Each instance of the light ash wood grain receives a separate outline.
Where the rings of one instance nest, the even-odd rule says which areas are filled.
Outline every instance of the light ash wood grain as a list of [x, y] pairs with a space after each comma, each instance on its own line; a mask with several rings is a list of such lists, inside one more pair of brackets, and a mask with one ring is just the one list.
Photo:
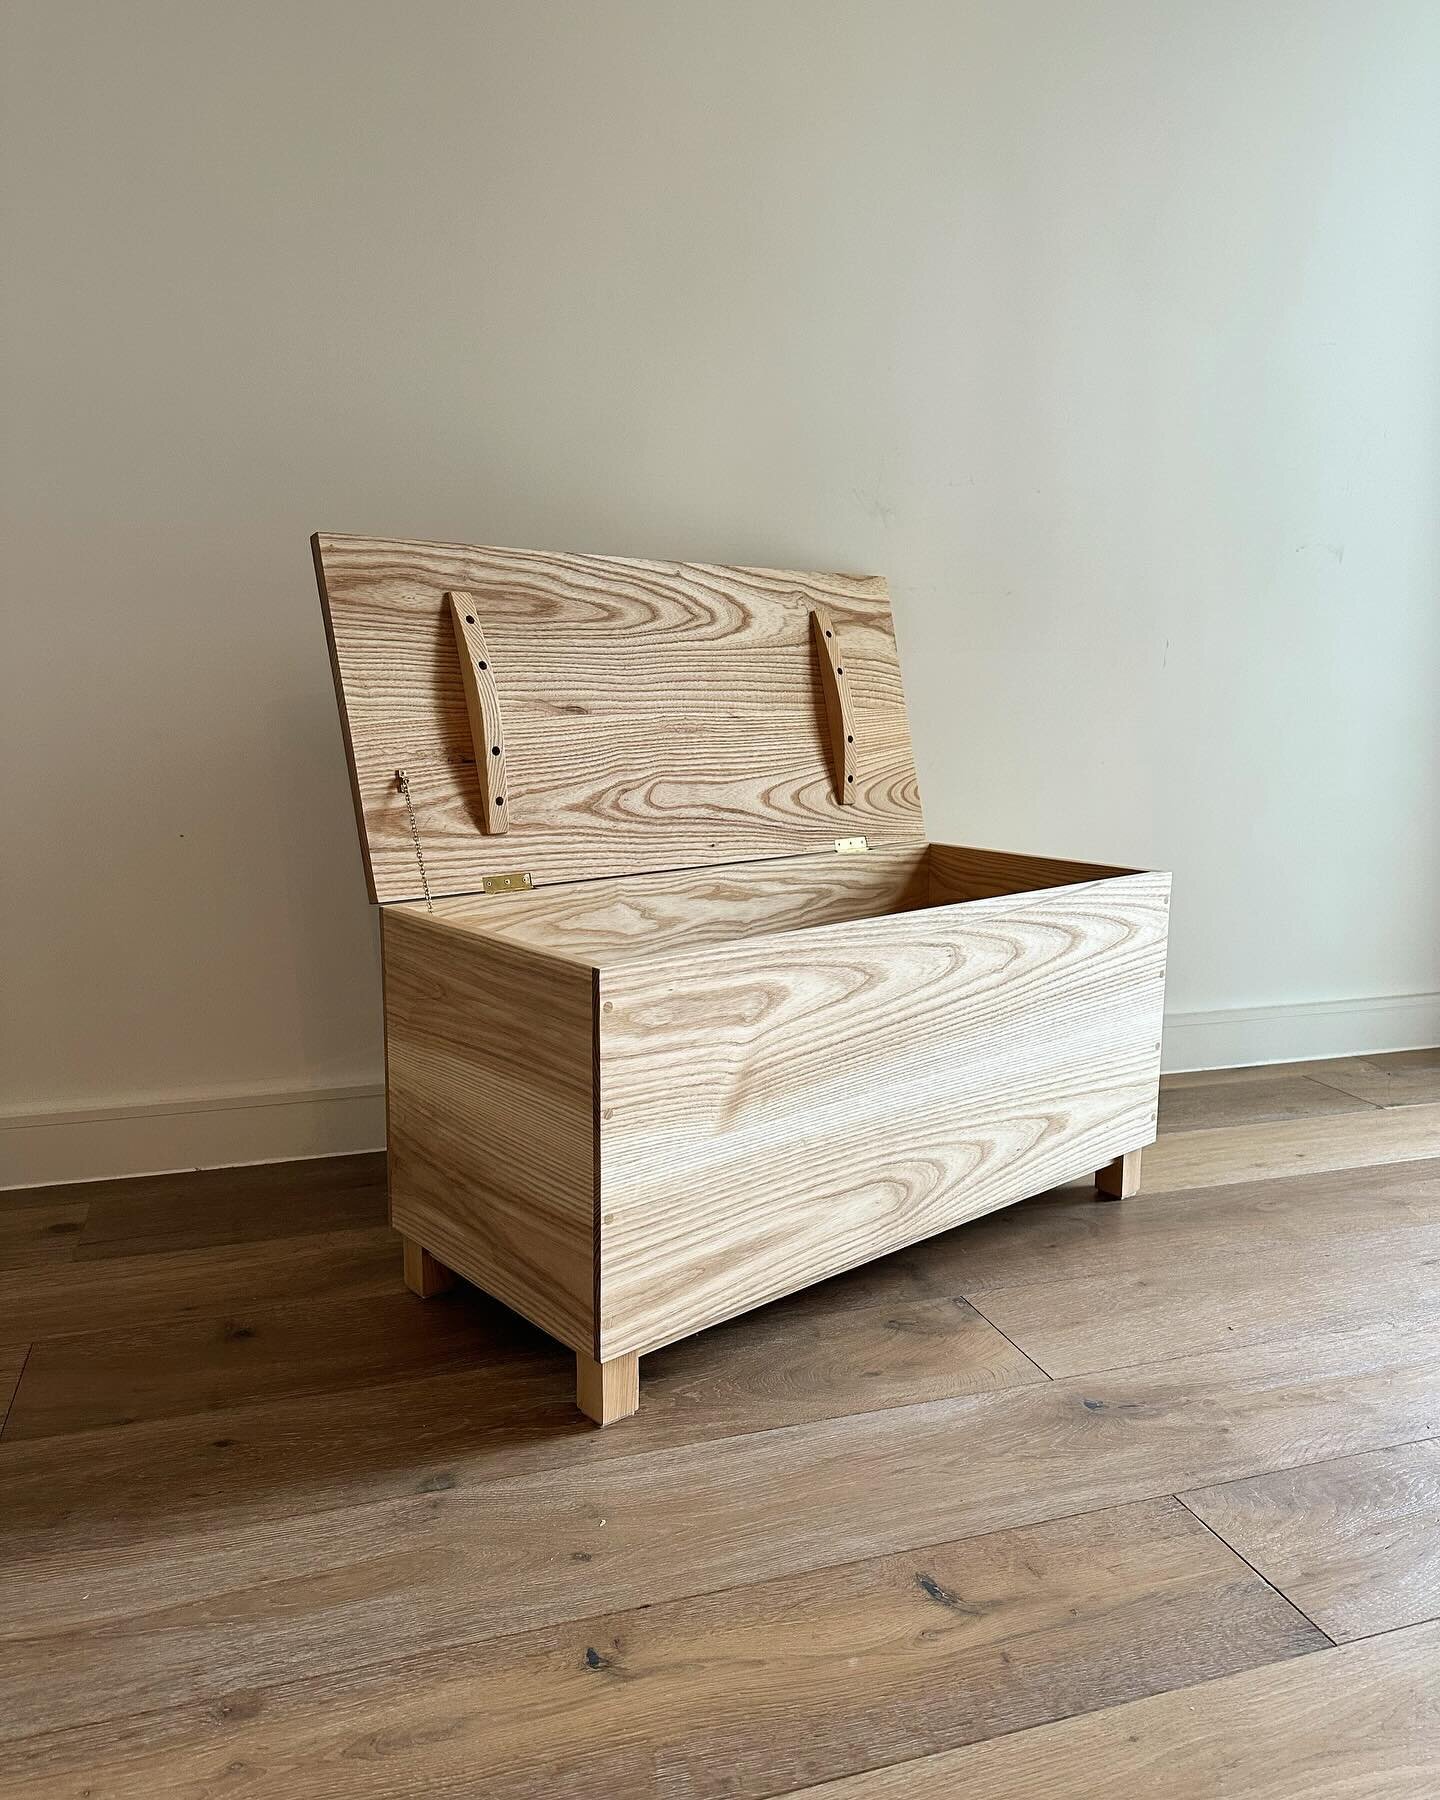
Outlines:
[[[436, 901], [434, 916], [455, 929], [541, 952], [585, 968], [611, 968], [675, 951], [696, 951], [741, 940], [913, 909], [929, 901], [929, 862], [923, 846], [849, 856], [818, 854], [716, 868], [594, 880], [555, 886], [520, 894], [455, 897]], [[423, 903], [401, 908], [411, 914], [424, 911]]]
[[623, 1355], [601, 1363], [583, 1352], [576, 1352], [576, 1402], [581, 1412], [603, 1427], [635, 1414], [639, 1405], [639, 1358], [635, 1355]]
[[1037, 891], [1123, 876], [1139, 872], [1131, 868], [942, 843], [929, 843], [930, 904], [948, 904]]
[[1182, 1494], [1183, 1502], [1332, 1638], [1345, 1641], [1440, 1617], [1440, 1443], [1431, 1440]]
[[1135, 1150], [1122, 1155], [1096, 1172], [1096, 1190], [1103, 1198], [1119, 1200], [1132, 1198], [1140, 1192], [1142, 1176], [1142, 1150]]
[[461, 672], [479, 792], [481, 827], [490, 836], [508, 833], [507, 770], [502, 707], [493, 660], [478, 613], [479, 602], [471, 594], [450, 592], [444, 596], [451, 619]]
[[[396, 767], [408, 771], [433, 893], [476, 892], [484, 875], [523, 867], [542, 883], [818, 850], [837, 836], [865, 833], [877, 842], [923, 841], [924, 832], [889, 601], [880, 579], [323, 536], [313, 542], [373, 898], [418, 898], [422, 892]], [[510, 832], [503, 842], [476, 830], [474, 753], [444, 593], [470, 592], [503, 681]], [[854, 735], [864, 751], [852, 807], [836, 803], [809, 618], [816, 605], [827, 609], [843, 636]]]
[[589, 972], [514, 946], [453, 930], [423, 915], [388, 909], [383, 917], [391, 1210], [393, 1225], [443, 1263], [578, 1350], [595, 1350], [595, 1215], [593, 985]]
[[[515, 895], [464, 896], [438, 899], [433, 916], [458, 929], [527, 947], [586, 968], [605, 968], [677, 951], [695, 951], [740, 940], [943, 905], [1075, 885], [1131, 874], [1134, 870], [929, 844], [844, 856], [810, 854], [721, 867], [575, 882]], [[424, 912], [423, 903], [412, 903], [404, 910]]]
[[441, 1263], [421, 1245], [408, 1237], [402, 1237], [403, 1277], [406, 1287], [419, 1298], [430, 1298], [453, 1287], [457, 1278], [454, 1272]]
[[600, 975], [601, 1355], [649, 1349], [824, 1276], [1096, 1168], [1154, 1137], [1169, 877], [1134, 874], [1111, 881], [788, 933], [607, 970]]
[[[17, 1563], [5, 1572], [6, 1606], [0, 1613], [0, 1674], [8, 1699], [0, 1730], [12, 1737], [197, 1700], [375, 1661], [376, 1645], [393, 1658], [900, 1551], [1359, 1450], [1435, 1432], [1434, 1385], [1440, 1352], [1433, 1333], [1348, 1334], [808, 1425], [658, 1453], [575, 1460], [569, 1468], [464, 1489], [419, 1487], [406, 1497], [255, 1525], [167, 1534], [145, 1542]], [[583, 1442], [624, 1440], [625, 1427], [583, 1434]]]
[[815, 607], [811, 613], [812, 632], [821, 678], [837, 804], [850, 807], [855, 801], [858, 754], [856, 746], [856, 724], [849, 698], [846, 672], [836, 623], [827, 610]]
[[970, 1793], [988, 1800], [1257, 1800], [1431, 1800], [1440, 1787], [1440, 1626], [1424, 1626], [1231, 1676], [945, 1754], [790, 1792], [792, 1800], [945, 1800]]
[[18, 1745], [11, 1766], [11, 1800], [33, 1800], [67, 1778], [88, 1780], [110, 1800], [152, 1800], [178, 1765], [190, 1769], [197, 1790], [226, 1785], [241, 1768], [251, 1784], [293, 1800], [392, 1800], [398, 1753], [409, 1792], [529, 1800], [607, 1800], [658, 1792], [698, 1800], [741, 1800], [822, 1775], [887, 1763], [1312, 1650], [1326, 1641], [1175, 1502], [1166, 1499], [698, 1597], [544, 1628], [506, 1641], [273, 1688], [217, 1731], [214, 1707], [167, 1708], [120, 1732], [97, 1726]]

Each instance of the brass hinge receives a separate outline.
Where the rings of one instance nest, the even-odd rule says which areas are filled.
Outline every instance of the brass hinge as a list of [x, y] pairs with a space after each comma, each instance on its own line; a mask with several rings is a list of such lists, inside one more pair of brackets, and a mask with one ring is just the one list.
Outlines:
[[869, 850], [868, 838], [864, 836], [854, 836], [835, 840], [835, 849], [837, 853], [863, 853]]
[[515, 871], [482, 877], [482, 891], [486, 894], [513, 892], [532, 889], [533, 884], [531, 874], [525, 871]]

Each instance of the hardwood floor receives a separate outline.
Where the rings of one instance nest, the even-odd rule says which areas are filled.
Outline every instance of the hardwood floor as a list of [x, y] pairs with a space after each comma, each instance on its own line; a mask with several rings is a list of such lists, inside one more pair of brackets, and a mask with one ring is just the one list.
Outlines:
[[1077, 1185], [992, 1216], [645, 1358], [641, 1413], [602, 1433], [574, 1413], [570, 1353], [469, 1288], [423, 1303], [405, 1292], [373, 1156], [0, 1195], [0, 1794], [11, 1797], [354, 1796], [820, 1797], [843, 1800], [973, 1793], [981, 1799], [1431, 1797], [1440, 1778], [1440, 1159], [1440, 1051], [1169, 1079], [1141, 1196], [1108, 1206]]

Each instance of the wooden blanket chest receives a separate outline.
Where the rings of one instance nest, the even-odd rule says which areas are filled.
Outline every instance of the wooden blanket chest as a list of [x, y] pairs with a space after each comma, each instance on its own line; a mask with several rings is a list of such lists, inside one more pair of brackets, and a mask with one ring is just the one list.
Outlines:
[[889, 600], [878, 579], [317, 535], [313, 544], [370, 892], [382, 908], [390, 1204], [411, 1288], [427, 1296], [462, 1275], [575, 1349], [579, 1407], [602, 1424], [636, 1410], [640, 1355], [810, 1283], [1084, 1174], [1117, 1199], [1136, 1189], [1140, 1149], [1154, 1139], [1169, 897], [1168, 875], [936, 844], [925, 837]]

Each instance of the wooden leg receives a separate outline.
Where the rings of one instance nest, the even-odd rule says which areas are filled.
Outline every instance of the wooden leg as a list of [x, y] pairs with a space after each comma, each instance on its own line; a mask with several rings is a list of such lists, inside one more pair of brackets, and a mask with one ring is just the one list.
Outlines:
[[457, 1278], [454, 1272], [437, 1260], [415, 1240], [402, 1236], [404, 1283], [411, 1291], [422, 1298], [428, 1298], [445, 1291], [455, 1285]]
[[602, 1426], [634, 1414], [639, 1406], [639, 1357], [635, 1352], [600, 1363], [583, 1352], [576, 1352], [577, 1380], [577, 1405], [581, 1411]]
[[1096, 1174], [1095, 1180], [1098, 1198], [1121, 1201], [1133, 1197], [1140, 1190], [1142, 1150], [1136, 1150], [1120, 1156]]

